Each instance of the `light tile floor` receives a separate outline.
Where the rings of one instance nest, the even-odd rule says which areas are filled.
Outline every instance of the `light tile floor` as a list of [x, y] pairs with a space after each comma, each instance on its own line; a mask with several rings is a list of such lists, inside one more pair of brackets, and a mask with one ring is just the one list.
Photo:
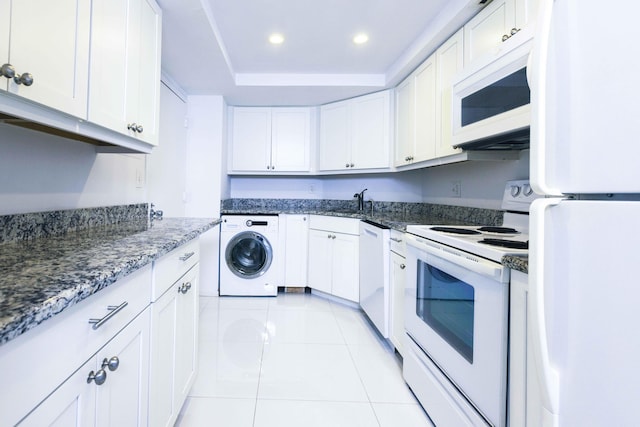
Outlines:
[[222, 426], [229, 427], [412, 427], [433, 426], [402, 378], [401, 364], [390, 348], [384, 343], [360, 310], [315, 295], [290, 293], [279, 294], [277, 298], [200, 297], [200, 332], [199, 373], [176, 424], [182, 427]]

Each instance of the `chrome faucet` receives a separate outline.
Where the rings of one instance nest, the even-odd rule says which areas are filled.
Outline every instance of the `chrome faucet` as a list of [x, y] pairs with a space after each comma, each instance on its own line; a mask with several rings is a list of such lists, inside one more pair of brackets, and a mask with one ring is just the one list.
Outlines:
[[368, 190], [366, 189], [365, 189], [358, 193], [355, 193], [353, 197], [356, 198], [357, 198], [358, 206], [358, 211], [363, 211], [364, 209], [364, 192]]

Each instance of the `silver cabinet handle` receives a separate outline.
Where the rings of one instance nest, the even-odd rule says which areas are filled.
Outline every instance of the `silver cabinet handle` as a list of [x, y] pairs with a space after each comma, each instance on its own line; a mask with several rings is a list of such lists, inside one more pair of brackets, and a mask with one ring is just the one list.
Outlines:
[[183, 283], [178, 289], [178, 292], [185, 294], [190, 290], [192, 286], [191, 282], [185, 282], [187, 283]]
[[0, 68], [0, 74], [4, 77], [10, 79], [15, 77], [15, 69], [11, 64], [7, 63], [4, 63]]
[[110, 358], [111, 359], [104, 358], [102, 362], [102, 371], [103, 369], [107, 368], [112, 372], [117, 370], [119, 366], [119, 359], [116, 355]]
[[404, 264], [400, 264], [400, 269], [405, 269], [406, 267], [406, 265]]
[[195, 252], [190, 252], [186, 253], [178, 259], [181, 261], [185, 261], [189, 259], [189, 258], [195, 254]]
[[105, 316], [100, 319], [89, 319], [89, 323], [93, 325], [92, 328], [96, 330], [103, 325], [108, 321], [120, 311], [128, 305], [127, 300], [121, 304], [117, 306], [109, 306], [106, 308], [110, 311]]
[[92, 370], [89, 374], [86, 381], [87, 383], [88, 384], [94, 381], [96, 385], [102, 385], [106, 381], [107, 375], [106, 371], [103, 370], [105, 369], [101, 369], [96, 372]]
[[389, 239], [397, 243], [401, 243], [402, 241], [402, 239], [390, 237], [392, 238]]
[[19, 85], [23, 84], [25, 86], [30, 86], [33, 84], [34, 80], [32, 74], [28, 73], [23, 73], [20, 75], [15, 75], [13, 78], [14, 82]]
[[0, 68], [0, 74], [4, 77], [9, 79], [13, 79], [16, 84], [20, 85], [22, 84], [26, 86], [31, 86], [34, 80], [32, 74], [28, 73], [22, 73], [21, 75], [17, 75], [13, 66], [8, 63], [4, 63]]
[[350, 167], [348, 162], [346, 165], [345, 163], [345, 167], [348, 167], [346, 168]]
[[127, 129], [137, 133], [141, 133], [143, 132], [143, 128], [142, 125], [136, 124], [135, 122], [127, 125]]

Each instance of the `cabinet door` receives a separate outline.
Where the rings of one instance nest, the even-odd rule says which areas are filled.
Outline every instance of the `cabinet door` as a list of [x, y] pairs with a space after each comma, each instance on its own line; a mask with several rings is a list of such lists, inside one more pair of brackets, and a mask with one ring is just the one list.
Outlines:
[[95, 384], [87, 382], [88, 373], [95, 370], [95, 358], [92, 358], [82, 366], [21, 422], [19, 426], [30, 427], [50, 426], [57, 427], [81, 427], [94, 425], [96, 388]]
[[179, 301], [178, 282], [171, 287], [156, 301], [152, 305], [150, 367], [151, 374], [149, 381], [149, 425], [156, 426], [163, 426], [172, 425], [171, 420], [176, 420], [179, 409], [175, 405], [176, 385], [174, 381], [176, 361], [175, 347], [177, 337], [178, 299]]
[[289, 171], [298, 172], [310, 171], [310, 157], [311, 115], [309, 109], [272, 108], [271, 151], [271, 162], [272, 170], [279, 172], [285, 172]]
[[[176, 391], [174, 407], [177, 415], [184, 402], [195, 379], [197, 368], [199, 306], [198, 301], [199, 288], [198, 284], [199, 272], [199, 266], [197, 265], [185, 274], [177, 283], [180, 287], [177, 305], [176, 325], [175, 362], [175, 387]], [[175, 418], [171, 419], [171, 424], [175, 423]]]
[[131, 82], [127, 73], [134, 66], [128, 62], [138, 59], [130, 53], [133, 31], [137, 32], [132, 19], [140, 14], [135, 12], [134, 4], [139, 2], [127, 0], [93, 0], [92, 13], [91, 48], [88, 120], [121, 133], [128, 133], [127, 126], [127, 90], [131, 90]]
[[140, 4], [140, 17], [137, 24], [139, 28], [138, 71], [134, 81], [135, 85], [128, 92], [128, 97], [135, 99], [137, 108], [131, 111], [128, 120], [135, 121], [143, 130], [132, 135], [155, 146], [158, 142], [161, 68], [161, 11], [155, 2], [151, 0], [138, 0]]
[[456, 149], [452, 147], [452, 136], [453, 132], [452, 121], [452, 92], [453, 78], [457, 73], [463, 69], [463, 30], [459, 30], [436, 51], [437, 77], [437, 91], [436, 124], [437, 133], [435, 149], [435, 153], [436, 157], [441, 157], [457, 153], [463, 151], [460, 149]]
[[311, 288], [319, 290], [326, 293], [332, 294], [332, 259], [333, 245], [331, 236], [334, 234], [327, 231], [310, 229], [309, 232], [309, 253], [308, 276], [308, 283]]
[[413, 76], [411, 75], [395, 88], [395, 94], [396, 99], [395, 104], [396, 133], [395, 142], [395, 166], [401, 166], [411, 162], [411, 157], [414, 157], [414, 149], [415, 135], [414, 131], [415, 95], [415, 85]]
[[90, 12], [91, 2], [84, 0], [60, 0], [56, 1], [38, 0], [14, 0], [11, 4], [11, 29], [8, 62], [14, 66], [17, 74], [29, 73], [34, 77], [32, 86], [19, 85], [10, 80], [8, 86], [9, 91], [31, 100], [81, 118], [87, 118], [87, 102], [90, 26], [91, 19]]
[[320, 132], [319, 165], [319, 170], [342, 170], [350, 168], [351, 158], [350, 133], [349, 123], [348, 102], [340, 102], [321, 107], [320, 114], [321, 128]]
[[233, 115], [231, 157], [231, 169], [234, 171], [269, 171], [271, 167], [271, 112], [269, 108], [233, 108]]
[[333, 240], [332, 263], [332, 294], [339, 297], [358, 303], [359, 301], [359, 236], [350, 235], [338, 233], [332, 233], [337, 237]]
[[359, 169], [388, 168], [390, 164], [390, 137], [389, 133], [390, 107], [390, 96], [388, 90], [370, 95], [359, 97], [351, 100], [351, 113], [350, 117], [352, 129], [351, 144], [351, 168]]
[[292, 287], [302, 287], [307, 286], [308, 253], [309, 237], [308, 220], [307, 215], [284, 215], [286, 231], [284, 251], [285, 249], [285, 274], [284, 285]]
[[436, 156], [436, 137], [437, 133], [436, 118], [437, 93], [436, 76], [436, 56], [432, 54], [419, 68], [414, 74], [415, 88], [415, 139], [414, 158], [411, 162], [416, 162], [431, 159]]
[[483, 57], [496, 51], [502, 42], [503, 35], [508, 34], [515, 25], [515, 0], [494, 0], [464, 26], [464, 62], [467, 67]]
[[96, 369], [103, 367], [103, 361], [117, 357], [119, 361], [118, 368], [112, 371], [104, 367], [107, 373], [107, 379], [103, 385], [96, 387], [96, 426], [123, 426], [148, 425], [149, 359], [149, 351], [150, 309], [147, 308], [96, 354]]
[[405, 332], [404, 325], [404, 292], [406, 279], [405, 278], [406, 271], [405, 258], [394, 252], [390, 252], [390, 272], [391, 318], [390, 339], [399, 353], [404, 356], [404, 344], [403, 346]]

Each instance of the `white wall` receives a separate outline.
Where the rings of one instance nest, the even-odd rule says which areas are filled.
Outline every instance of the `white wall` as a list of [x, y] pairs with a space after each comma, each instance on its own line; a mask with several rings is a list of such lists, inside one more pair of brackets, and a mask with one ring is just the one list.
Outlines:
[[4, 124], [0, 124], [0, 215], [138, 203], [146, 202], [146, 188], [136, 186], [136, 173], [145, 174], [145, 155], [129, 154], [96, 153], [93, 145]]
[[173, 92], [167, 85], [161, 84], [160, 100], [161, 104], [160, 113], [159, 144], [147, 158], [147, 191], [149, 202], [155, 204], [155, 208], [163, 211], [165, 217], [184, 217], [186, 213], [186, 176], [187, 154], [187, 103]]
[[[188, 96], [188, 136], [186, 162], [186, 215], [190, 217], [219, 217], [221, 194], [228, 187], [226, 177], [226, 165], [224, 152], [226, 125], [225, 103], [221, 96]], [[201, 235], [200, 294], [205, 295], [217, 295], [218, 285], [219, 227]]]
[[[354, 193], [366, 188], [365, 198], [377, 201], [408, 202], [424, 202], [486, 208], [499, 209], [506, 180], [529, 178], [529, 154], [527, 150], [520, 153], [520, 159], [516, 161], [474, 161], [417, 170], [382, 174], [342, 175], [306, 177], [263, 177], [233, 176], [230, 180], [230, 198], [292, 198], [349, 200], [353, 198]], [[459, 181], [461, 186], [461, 198], [451, 197], [450, 189], [452, 181]]]

